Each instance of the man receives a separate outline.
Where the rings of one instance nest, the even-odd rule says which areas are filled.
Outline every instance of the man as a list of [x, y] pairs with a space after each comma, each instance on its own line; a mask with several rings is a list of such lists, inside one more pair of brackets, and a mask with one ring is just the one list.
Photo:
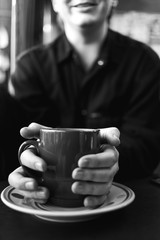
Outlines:
[[[160, 73], [160, 65], [159, 58], [149, 47], [109, 30], [107, 19], [115, 1], [109, 0], [53, 0], [53, 6], [63, 23], [64, 33], [53, 43], [47, 46], [36, 47], [21, 56], [17, 63], [17, 69], [11, 80], [9, 87], [10, 94], [20, 103], [26, 123], [33, 121], [52, 127], [76, 127], [101, 128], [100, 135], [105, 143], [102, 147], [104, 151], [97, 155], [87, 156], [91, 160], [86, 163], [86, 157], [79, 160], [78, 168], [73, 171], [75, 182], [72, 187], [73, 192], [87, 195], [84, 201], [85, 206], [94, 207], [104, 202], [118, 168], [118, 157], [120, 152], [119, 164], [120, 168], [116, 180], [129, 177], [142, 177], [150, 174], [157, 164], [160, 153], [159, 147], [160, 133], [160, 118], [158, 96], [158, 89]], [[25, 196], [45, 201], [48, 197], [48, 190], [37, 185], [35, 180], [25, 176], [22, 168], [18, 168], [8, 177], [11, 185], [21, 190]], [[44, 171], [46, 167], [44, 160], [35, 155], [34, 151], [25, 150], [21, 156], [22, 163], [31, 168]], [[26, 138], [38, 136], [41, 125], [32, 124], [21, 130], [21, 135]], [[119, 132], [117, 128], [121, 130], [121, 143], [119, 147]]]

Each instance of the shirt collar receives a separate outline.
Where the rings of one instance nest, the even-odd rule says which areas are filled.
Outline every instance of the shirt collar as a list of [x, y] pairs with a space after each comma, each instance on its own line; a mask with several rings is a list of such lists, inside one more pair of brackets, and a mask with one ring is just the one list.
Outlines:
[[[123, 55], [124, 47], [124, 43], [121, 42], [121, 38], [119, 33], [112, 31], [114, 30], [109, 29], [108, 32], [106, 39], [104, 42], [99, 58], [104, 59], [106, 62], [111, 61], [116, 63], [120, 63], [121, 60]], [[63, 32], [59, 38], [58, 44], [57, 59], [59, 63], [60, 63], [66, 60], [71, 56], [73, 55], [74, 51], [72, 47], [68, 41], [66, 36]]]
[[57, 57], [58, 62], [60, 63], [67, 59], [68, 59], [69, 55], [70, 57], [73, 52], [73, 49], [69, 42], [68, 41], [66, 35], [63, 33], [62, 33], [59, 38], [58, 40]]
[[103, 47], [102, 45], [101, 58], [103, 57], [105, 58], [107, 62], [113, 62], [117, 64], [120, 63], [123, 55], [124, 49], [124, 43], [121, 42], [121, 38], [119, 33], [112, 31], [114, 30], [109, 29], [108, 32], [108, 34], [105, 41]]

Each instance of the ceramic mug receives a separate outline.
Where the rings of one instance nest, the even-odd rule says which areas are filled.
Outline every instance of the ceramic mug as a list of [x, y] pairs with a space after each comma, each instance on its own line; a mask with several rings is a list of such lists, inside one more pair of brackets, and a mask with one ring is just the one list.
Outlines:
[[74, 181], [72, 178], [72, 173], [74, 169], [78, 166], [78, 161], [82, 156], [99, 152], [100, 147], [99, 138], [99, 130], [93, 129], [86, 129], [64, 128], [54, 129], [40, 129], [40, 138], [37, 140], [27, 140], [20, 146], [18, 154], [20, 163], [21, 163], [20, 156], [23, 151], [31, 146], [35, 147], [39, 156], [43, 158], [47, 164], [47, 170], [43, 173], [30, 169], [26, 167], [21, 164], [28, 176], [35, 178], [39, 184], [44, 186], [48, 188], [50, 192], [49, 202], [55, 206], [68, 207], [76, 207], [83, 206], [83, 202], [85, 196], [73, 193], [71, 187]]

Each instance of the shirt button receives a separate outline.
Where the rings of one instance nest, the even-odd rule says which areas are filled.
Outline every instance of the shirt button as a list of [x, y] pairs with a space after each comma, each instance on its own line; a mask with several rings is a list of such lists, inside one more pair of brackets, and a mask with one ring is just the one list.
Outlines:
[[104, 65], [104, 61], [102, 60], [98, 60], [98, 64], [99, 66], [103, 66]]
[[94, 112], [90, 114], [90, 118], [94, 119], [102, 117], [102, 115], [101, 114], [97, 112]]

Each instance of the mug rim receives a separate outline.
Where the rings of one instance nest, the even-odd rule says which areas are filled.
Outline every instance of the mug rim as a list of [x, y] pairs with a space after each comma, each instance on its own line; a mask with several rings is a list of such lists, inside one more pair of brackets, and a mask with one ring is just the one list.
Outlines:
[[43, 128], [41, 129], [40, 130], [40, 131], [45, 132], [85, 132], [83, 133], [88, 132], [94, 132], [92, 133], [101, 131], [99, 129], [85, 128]]

